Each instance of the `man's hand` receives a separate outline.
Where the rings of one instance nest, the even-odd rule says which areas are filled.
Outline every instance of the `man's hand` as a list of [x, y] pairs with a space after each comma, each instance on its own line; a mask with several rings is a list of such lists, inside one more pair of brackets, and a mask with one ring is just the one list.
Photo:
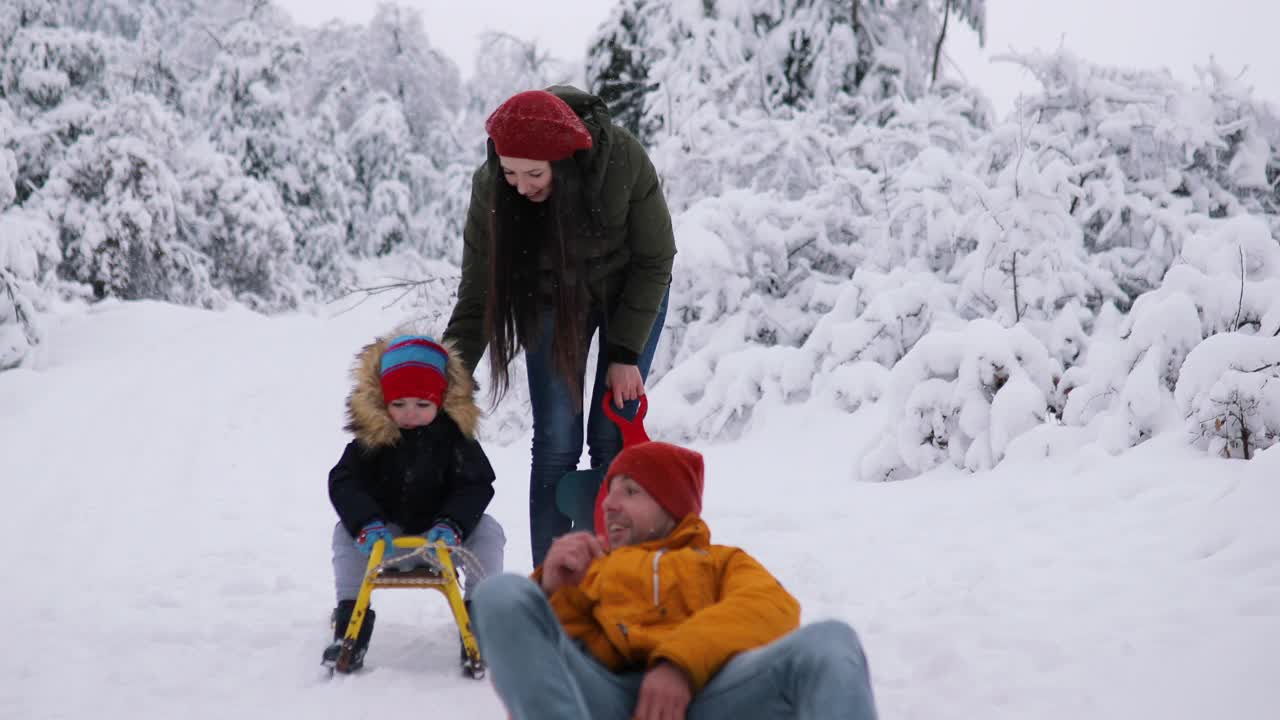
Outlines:
[[621, 409], [625, 401], [638, 400], [644, 393], [644, 381], [637, 365], [631, 365], [619, 363], [610, 363], [607, 370], [607, 383], [613, 396], [614, 406]]
[[674, 664], [662, 661], [646, 672], [639, 691], [634, 720], [684, 720], [687, 708], [692, 698], [692, 689], [688, 678], [684, 672]]
[[597, 558], [605, 554], [604, 545], [598, 537], [591, 533], [584, 531], [566, 534], [554, 540], [545, 557], [541, 582], [544, 591], [548, 596], [563, 586], [577, 584], [583, 579], [590, 564]]

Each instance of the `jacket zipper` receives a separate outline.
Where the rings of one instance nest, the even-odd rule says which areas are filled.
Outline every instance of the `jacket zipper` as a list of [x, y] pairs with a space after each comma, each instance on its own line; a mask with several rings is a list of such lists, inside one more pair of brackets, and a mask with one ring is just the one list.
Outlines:
[[665, 551], [665, 549], [656, 550], [653, 560], [653, 605], [659, 606], [660, 591], [659, 570], [659, 562], [661, 557]]

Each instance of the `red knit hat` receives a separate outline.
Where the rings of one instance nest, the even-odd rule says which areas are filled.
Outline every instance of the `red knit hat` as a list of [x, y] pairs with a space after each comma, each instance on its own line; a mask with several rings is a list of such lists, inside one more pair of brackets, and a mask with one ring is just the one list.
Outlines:
[[[640, 485], [678, 522], [689, 514], [700, 515], [704, 476], [703, 456], [699, 453], [665, 442], [651, 441], [625, 447], [616, 457], [609, 467], [602, 491], [606, 491], [613, 477], [624, 475], [628, 476]], [[596, 525], [597, 533], [603, 533], [603, 517], [597, 505]]]
[[384, 402], [389, 403], [401, 398], [412, 397], [426, 399], [440, 406], [448, 384], [447, 377], [448, 351], [429, 337], [420, 335], [401, 335], [389, 341], [380, 359], [380, 380]]
[[486, 121], [485, 129], [494, 142], [499, 156], [533, 160], [556, 161], [570, 157], [575, 151], [591, 149], [592, 138], [584, 123], [566, 102], [550, 92], [537, 89], [516, 94], [499, 106]]

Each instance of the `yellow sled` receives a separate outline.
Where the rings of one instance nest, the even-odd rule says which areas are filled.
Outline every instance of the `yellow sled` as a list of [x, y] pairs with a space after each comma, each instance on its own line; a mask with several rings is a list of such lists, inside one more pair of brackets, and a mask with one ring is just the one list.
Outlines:
[[[337, 672], [349, 672], [356, 642], [375, 588], [432, 588], [444, 594], [448, 601], [467, 656], [463, 669], [473, 678], [480, 679], [485, 676], [485, 668], [474, 636], [471, 630], [469, 615], [463, 600], [457, 572], [449, 546], [442, 541], [436, 541], [430, 561], [440, 567], [418, 567], [408, 570], [399, 570], [382, 565], [386, 541], [379, 540], [374, 545], [370, 554], [365, 577], [344, 635], [341, 651], [336, 662]], [[393, 543], [396, 548], [419, 549], [427, 545], [426, 539], [420, 536], [402, 536], [394, 539]], [[408, 559], [413, 555], [395, 559], [396, 564]]]

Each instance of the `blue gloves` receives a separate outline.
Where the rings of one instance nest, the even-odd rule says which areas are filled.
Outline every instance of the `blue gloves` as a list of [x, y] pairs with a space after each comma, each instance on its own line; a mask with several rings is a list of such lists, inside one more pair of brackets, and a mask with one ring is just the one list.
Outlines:
[[455, 547], [459, 545], [459, 533], [457, 528], [453, 523], [446, 520], [440, 520], [427, 532], [425, 537], [429, 544], [434, 545], [437, 540], [443, 540], [448, 547]]
[[[357, 548], [366, 555], [370, 554], [377, 540], [383, 540], [387, 543], [384, 551], [389, 555], [393, 546], [394, 537], [383, 522], [375, 519], [364, 526], [354, 541]], [[427, 542], [433, 545], [438, 540], [443, 540], [450, 548], [460, 545], [459, 530], [455, 524], [445, 518], [436, 522], [425, 535]]]
[[393, 546], [394, 537], [382, 521], [375, 519], [364, 526], [355, 540], [356, 547], [366, 555], [370, 554], [377, 540], [385, 540], [384, 552], [389, 552]]

